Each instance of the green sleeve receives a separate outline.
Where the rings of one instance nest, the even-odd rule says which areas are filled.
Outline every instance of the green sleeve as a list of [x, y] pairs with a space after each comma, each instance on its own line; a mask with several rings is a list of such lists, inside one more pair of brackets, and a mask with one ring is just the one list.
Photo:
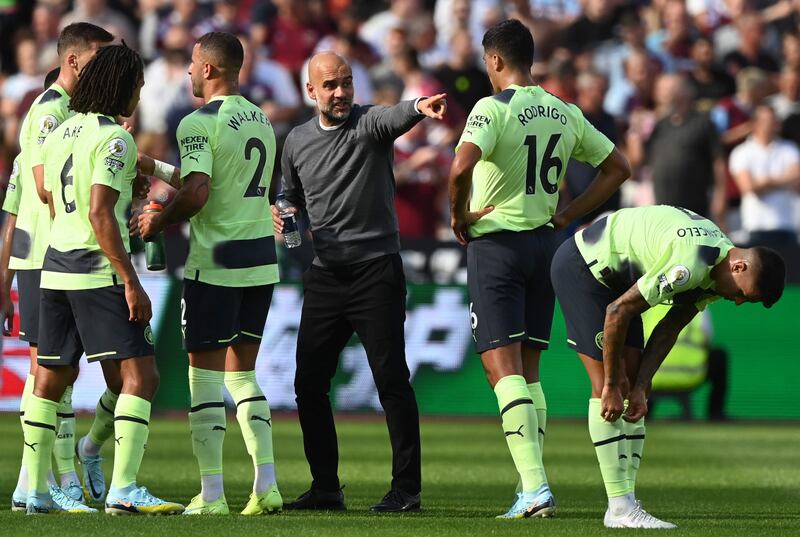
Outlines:
[[461, 137], [456, 148], [457, 152], [464, 142], [469, 142], [481, 148], [481, 159], [485, 160], [489, 158], [502, 132], [503, 115], [502, 110], [498, 109], [498, 103], [491, 96], [478, 100], [470, 114]]
[[122, 192], [124, 185], [130, 185], [136, 175], [137, 150], [131, 134], [120, 127], [115, 127], [99, 131], [104, 134], [108, 132], [105, 136], [100, 136], [95, 150], [91, 185], [101, 184]]
[[213, 157], [211, 146], [211, 138], [214, 125], [214, 118], [193, 112], [181, 121], [177, 130], [177, 138], [180, 151], [180, 166], [182, 179], [192, 172], [200, 172], [212, 177]]
[[578, 129], [579, 136], [572, 155], [575, 159], [586, 163], [594, 167], [599, 166], [608, 156], [614, 148], [614, 144], [603, 134], [596, 129], [583, 115], [578, 108], [572, 105], [578, 115], [577, 119], [583, 127]]
[[19, 163], [20, 159], [19, 156], [13, 161], [12, 171], [10, 176], [5, 198], [2, 209], [11, 214], [17, 215], [19, 210], [20, 198], [21, 194], [19, 180], [20, 165]]
[[638, 289], [651, 307], [672, 300], [675, 294], [691, 290], [699, 286], [705, 277], [708, 267], [699, 265], [696, 260], [688, 259], [689, 255], [682, 255], [681, 248], [670, 248], [658, 263], [649, 269], [637, 282]]
[[58, 126], [66, 120], [68, 116], [68, 112], [65, 108], [61, 98], [57, 100], [33, 106], [30, 111], [31, 117], [29, 118], [30, 130], [29, 137], [26, 148], [26, 158], [31, 168], [32, 168], [44, 163], [44, 143], [49, 134], [55, 130]]

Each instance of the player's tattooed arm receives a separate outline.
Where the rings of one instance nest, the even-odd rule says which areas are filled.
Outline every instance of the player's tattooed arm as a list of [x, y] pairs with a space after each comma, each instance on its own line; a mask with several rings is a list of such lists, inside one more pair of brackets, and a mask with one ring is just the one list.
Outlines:
[[144, 213], [139, 216], [139, 230], [141, 237], [145, 240], [157, 234], [170, 225], [187, 220], [199, 212], [207, 203], [210, 191], [210, 177], [206, 174], [199, 172], [192, 172], [186, 176], [173, 201], [158, 213]]
[[647, 414], [646, 398], [649, 391], [652, 379], [660, 366], [675, 344], [680, 333], [699, 312], [693, 304], [683, 304], [672, 307], [654, 329], [647, 342], [636, 380], [630, 391], [629, 398], [630, 403], [624, 419], [633, 422], [639, 420]]
[[635, 284], [607, 307], [604, 325], [603, 348], [603, 363], [605, 376], [601, 399], [601, 416], [606, 420], [612, 422], [617, 420], [622, 414], [624, 408], [621, 388], [624, 373], [623, 352], [625, 341], [631, 321], [637, 316], [650, 307]]
[[180, 168], [168, 164], [157, 160], [141, 152], [138, 155], [138, 170], [143, 175], [150, 176], [154, 176], [166, 182], [175, 189], [181, 189], [181, 184], [180, 176], [181, 172]]

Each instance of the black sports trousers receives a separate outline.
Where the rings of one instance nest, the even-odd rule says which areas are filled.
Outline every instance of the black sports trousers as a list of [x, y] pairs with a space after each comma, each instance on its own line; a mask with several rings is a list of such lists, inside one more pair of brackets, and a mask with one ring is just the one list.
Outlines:
[[341, 352], [354, 332], [358, 335], [365, 349], [380, 400], [385, 413], [393, 453], [392, 486], [411, 494], [419, 494], [421, 487], [421, 457], [418, 409], [405, 357], [404, 325], [405, 317], [406, 285], [400, 254], [390, 254], [356, 264], [339, 267], [312, 266], [304, 275], [304, 299], [298, 336], [295, 391], [306, 456], [313, 479], [312, 488], [333, 491], [340, 489], [338, 474], [338, 448], [334, 420], [328, 394]]

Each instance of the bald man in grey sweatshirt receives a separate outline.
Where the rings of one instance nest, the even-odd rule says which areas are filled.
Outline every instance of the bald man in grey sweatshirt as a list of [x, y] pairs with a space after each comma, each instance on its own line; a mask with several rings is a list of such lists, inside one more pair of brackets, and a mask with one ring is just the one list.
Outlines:
[[[295, 390], [306, 455], [313, 479], [310, 490], [284, 506], [288, 509], [345, 509], [344, 498], [338, 478], [338, 448], [334, 421], [328, 395], [342, 349], [355, 331], [364, 346], [387, 422], [393, 451], [392, 488], [372, 510], [378, 512], [411, 512], [420, 510], [421, 465], [418, 410], [405, 357], [404, 331], [406, 288], [399, 248], [398, 223], [394, 204], [395, 182], [392, 168], [394, 140], [425, 117], [441, 120], [446, 110], [444, 95], [405, 101], [391, 107], [353, 105], [353, 73], [345, 60], [334, 53], [319, 53], [309, 63], [308, 95], [315, 101], [320, 115], [293, 129], [286, 141], [282, 158], [283, 189], [286, 199], [309, 216], [315, 259], [304, 277], [304, 300], [297, 344]], [[273, 206], [274, 231], [282, 232], [282, 220]]]

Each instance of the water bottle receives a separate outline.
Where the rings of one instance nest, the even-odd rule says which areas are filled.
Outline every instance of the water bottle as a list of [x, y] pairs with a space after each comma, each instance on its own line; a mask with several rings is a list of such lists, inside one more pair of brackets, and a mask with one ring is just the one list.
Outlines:
[[284, 194], [281, 193], [277, 196], [275, 204], [283, 221], [283, 235], [286, 248], [294, 248], [300, 246], [302, 239], [298, 227], [296, 215], [287, 210], [293, 208], [292, 204], [286, 199]]
[[[160, 271], [166, 269], [166, 263], [163, 233], [160, 233], [145, 240], [145, 256], [147, 269], [151, 271]], [[163, 210], [163, 206], [159, 203], [152, 201], [144, 207], [143, 213], [157, 213]]]

